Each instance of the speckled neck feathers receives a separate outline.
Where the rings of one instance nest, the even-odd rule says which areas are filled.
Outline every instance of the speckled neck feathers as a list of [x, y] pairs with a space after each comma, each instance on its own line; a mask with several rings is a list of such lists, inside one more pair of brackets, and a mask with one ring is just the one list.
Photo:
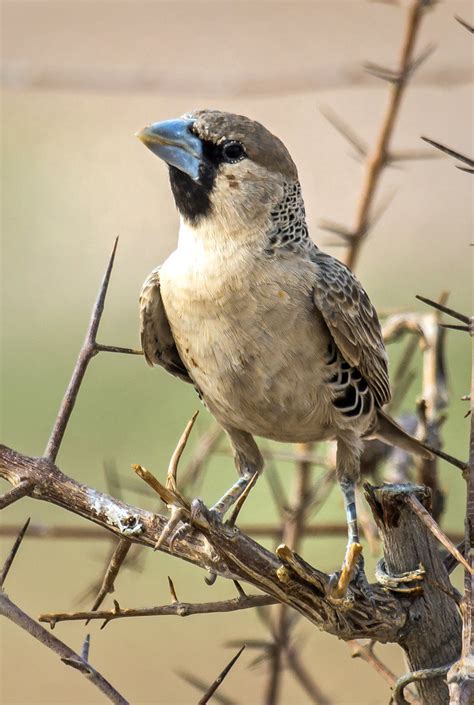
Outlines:
[[293, 251], [316, 248], [309, 236], [307, 227], [304, 203], [299, 182], [285, 182], [283, 198], [271, 210], [272, 225], [268, 235], [268, 245], [264, 251], [268, 254], [273, 254], [278, 250], [283, 249]]

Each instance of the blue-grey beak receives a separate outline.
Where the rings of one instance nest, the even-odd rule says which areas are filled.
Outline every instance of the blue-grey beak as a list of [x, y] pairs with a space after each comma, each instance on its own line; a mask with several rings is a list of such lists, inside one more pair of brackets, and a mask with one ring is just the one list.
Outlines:
[[194, 121], [190, 119], [175, 119], [154, 123], [135, 134], [152, 152], [169, 164], [187, 174], [195, 181], [199, 181], [199, 168], [203, 154], [203, 148], [200, 139], [192, 133], [190, 129]]

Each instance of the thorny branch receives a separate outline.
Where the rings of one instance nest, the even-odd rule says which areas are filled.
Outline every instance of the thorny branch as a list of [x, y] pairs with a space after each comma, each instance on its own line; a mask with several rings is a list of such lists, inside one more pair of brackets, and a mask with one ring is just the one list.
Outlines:
[[184, 617], [198, 614], [223, 613], [237, 611], [274, 604], [277, 600], [267, 595], [245, 595], [247, 596], [220, 601], [204, 603], [193, 603], [176, 601], [169, 604], [144, 608], [122, 608], [116, 599], [114, 602], [114, 608], [109, 610], [82, 611], [66, 613], [57, 612], [41, 614], [38, 621], [49, 623], [52, 628], [59, 622], [66, 621], [80, 621], [103, 620], [104, 623], [101, 628], [105, 627], [110, 621], [123, 618], [159, 616], [177, 616]]
[[[340, 227], [339, 232], [347, 246], [345, 262], [353, 271], [357, 262], [361, 246], [373, 223], [373, 206], [382, 170], [391, 162], [390, 145], [405, 89], [413, 73], [428, 56], [431, 50], [425, 52], [417, 58], [414, 58], [414, 48], [424, 14], [432, 2], [425, 0], [413, 0], [408, 8], [398, 68], [394, 71], [371, 64], [367, 67], [370, 72], [380, 78], [388, 81], [389, 97], [385, 113], [373, 148], [369, 151], [364, 144], [352, 131], [345, 134], [360, 155], [365, 157], [364, 166], [364, 176], [354, 224], [352, 228]], [[340, 120], [336, 125], [340, 132], [345, 132]]]
[[216, 679], [207, 690], [206, 692], [199, 701], [197, 705], [206, 705], [215, 692], [227, 675], [236, 662], [240, 657], [246, 647], [247, 646], [243, 645], [236, 654], [225, 667]]
[[[298, 559], [299, 570], [285, 557], [279, 558], [243, 534], [235, 527], [215, 527], [203, 512], [193, 518], [194, 531], [176, 542], [173, 551], [175, 555], [224, 577], [247, 581], [277, 600], [293, 607], [322, 628], [343, 638], [373, 637], [381, 641], [397, 640], [397, 634], [405, 619], [403, 604], [395, 597], [379, 588], [374, 587], [375, 610], [372, 602], [352, 585], [350, 605], [354, 599], [354, 609], [348, 609], [345, 600], [335, 600], [328, 597], [329, 576]], [[66, 476], [55, 466], [44, 458], [29, 458], [0, 445], [0, 475], [14, 484], [26, 476], [32, 477], [35, 487], [32, 498], [53, 503], [86, 518], [116, 534], [146, 546], [153, 547], [167, 523], [167, 518], [125, 503], [83, 485]], [[169, 545], [165, 541], [160, 549], [169, 552]], [[182, 504], [183, 512], [191, 518], [188, 509]], [[179, 498], [175, 496], [175, 502], [179, 505]]]
[[[374, 652], [374, 648], [375, 642], [371, 641], [367, 643], [362, 640], [352, 640], [347, 642], [353, 658], [359, 658], [367, 663], [374, 668], [385, 681], [391, 686], [397, 685], [397, 678], [393, 672], [382, 662]], [[420, 702], [419, 698], [411, 692], [405, 692], [406, 700], [414, 705], [418, 705]]]
[[63, 663], [76, 669], [83, 675], [111, 701], [117, 705], [128, 705], [128, 701], [89, 663], [88, 659], [78, 654], [39, 624], [15, 604], [4, 592], [3, 585], [28, 527], [29, 519], [20, 532], [1, 571], [0, 594], [0, 615], [5, 617], [24, 630], [53, 652], [59, 655]]
[[104, 574], [102, 582], [92, 607], [92, 612], [98, 609], [107, 595], [113, 593], [115, 588], [114, 583], [119, 571], [123, 564], [133, 544], [127, 539], [120, 539], [117, 544], [110, 558]]
[[45, 450], [44, 457], [54, 462], [59, 451], [67, 425], [75, 404], [82, 381], [91, 359], [98, 353], [102, 351], [108, 351], [141, 355], [143, 351], [97, 344], [96, 338], [104, 308], [105, 300], [116, 252], [118, 241], [118, 236], [114, 244], [107, 268], [100, 287], [99, 294], [95, 302], [84, 342], [79, 354], [72, 376], [63, 399], [53, 428]]
[[440, 667], [410, 672], [398, 679], [393, 692], [392, 702], [396, 705], [408, 705], [409, 702], [405, 696], [404, 689], [411, 683], [445, 676], [448, 672], [449, 666]]

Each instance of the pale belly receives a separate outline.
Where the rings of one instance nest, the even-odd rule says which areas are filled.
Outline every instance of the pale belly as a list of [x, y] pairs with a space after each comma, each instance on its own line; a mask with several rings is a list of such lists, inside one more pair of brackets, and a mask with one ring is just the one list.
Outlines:
[[331, 437], [328, 429], [333, 426], [331, 417], [333, 412], [329, 391], [325, 385], [325, 359], [329, 337], [327, 329], [314, 306], [311, 295], [311, 272], [303, 269], [311, 267], [304, 262], [294, 276], [285, 276], [285, 286], [278, 282], [280, 273], [267, 267], [253, 271], [251, 277], [230, 277], [226, 286], [194, 273], [187, 277], [172, 277], [173, 270], [166, 272], [166, 262], [161, 273], [161, 290], [166, 311], [180, 355], [209, 409], [222, 425], [277, 440], [293, 442], [315, 440]]

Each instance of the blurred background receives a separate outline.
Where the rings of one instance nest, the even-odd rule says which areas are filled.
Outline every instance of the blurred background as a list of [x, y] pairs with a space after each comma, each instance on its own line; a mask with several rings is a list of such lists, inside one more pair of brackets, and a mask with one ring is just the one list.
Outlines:
[[[369, 144], [373, 144], [387, 100], [387, 85], [362, 70], [366, 60], [396, 67], [407, 5], [335, 0], [304, 2], [157, 2], [98, 0], [2, 1], [2, 402], [2, 442], [31, 456], [42, 453], [85, 332], [92, 304], [115, 237], [121, 237], [99, 340], [108, 344], [138, 347], [137, 297], [144, 279], [175, 247], [178, 223], [164, 166], [133, 135], [147, 123], [173, 117], [194, 108], [211, 107], [242, 113], [260, 121], [285, 141], [299, 168], [312, 238], [337, 257], [334, 239], [317, 226], [321, 217], [352, 225], [363, 173], [346, 142], [320, 112], [330, 106]], [[416, 292], [434, 299], [448, 289], [453, 308], [468, 312], [471, 300], [472, 180], [445, 158], [399, 164], [384, 173], [377, 198], [393, 198], [363, 248], [357, 271], [378, 310], [421, 309]], [[128, 501], [154, 508], [155, 497], [144, 498], [129, 466], [139, 462], [163, 479], [171, 453], [190, 415], [201, 406], [192, 389], [158, 369], [150, 370], [140, 357], [102, 354], [93, 360], [83, 385], [58, 460], [59, 467], [78, 480], [107, 491], [103, 461], [115, 462]], [[78, 650], [87, 631], [92, 633], [91, 662], [133, 703], [166, 705], [196, 702], [199, 693], [176, 672], [184, 669], [210, 683], [232, 654], [225, 642], [269, 637], [255, 611], [237, 614], [121, 620], [99, 632], [99, 622], [58, 624], [56, 634]], [[472, 23], [472, 2], [439, 3], [423, 19], [417, 53], [432, 43], [437, 47], [407, 88], [392, 145], [398, 149], [420, 149], [422, 133], [467, 154], [473, 153], [472, 38], [453, 18], [457, 14]], [[86, 590], [101, 577], [112, 543], [106, 540], [26, 539], [8, 579], [7, 592], [33, 617], [42, 612], [90, 608], [94, 595]], [[84, 678], [15, 626], [1, 623], [1, 699], [5, 705], [36, 703], [98, 704], [100, 697]], [[351, 658], [347, 645], [299, 620], [294, 632], [304, 663], [334, 705], [379, 705], [389, 701], [389, 686], [365, 663]], [[234, 596], [234, 587], [219, 579], [213, 587], [205, 586], [202, 571], [162, 554], [142, 551], [140, 570], [123, 570], [117, 579], [115, 596], [122, 606], [146, 606], [169, 602], [167, 575], [172, 576], [180, 600], [201, 601]], [[469, 391], [469, 339], [452, 331], [447, 343], [450, 396], [449, 418], [443, 429], [446, 450], [459, 457], [467, 456], [468, 424], [460, 397]], [[266, 686], [268, 663], [251, 664], [256, 654], [248, 649], [221, 689], [231, 702], [259, 704]], [[29, 515], [36, 524], [84, 525], [83, 521], [55, 507], [25, 499], [1, 512], [2, 525], [20, 525]], [[454, 533], [463, 531], [464, 489], [459, 472], [443, 464], [440, 481], [448, 496], [443, 526]], [[339, 566], [345, 543], [343, 538], [307, 538], [300, 549], [307, 560], [328, 573]], [[200, 494], [210, 504], [235, 477], [230, 457], [213, 456]], [[276, 514], [265, 480], [260, 480], [243, 510], [241, 522], [275, 522]], [[302, 705], [312, 702], [290, 674], [284, 680], [281, 702]], [[342, 502], [337, 488], [317, 516], [318, 521], [343, 522]], [[377, 653], [398, 674], [404, 673], [403, 655], [397, 646], [377, 646]], [[203, 408], [185, 454], [185, 461], [212, 420]], [[279, 462], [277, 471], [285, 488], [291, 485], [292, 464]], [[404, 408], [412, 411], [421, 388], [418, 378], [405, 399]], [[5, 556], [13, 539], [2, 537], [0, 556]], [[399, 348], [389, 347], [391, 367], [397, 363]], [[365, 549], [369, 578], [376, 559]]]

